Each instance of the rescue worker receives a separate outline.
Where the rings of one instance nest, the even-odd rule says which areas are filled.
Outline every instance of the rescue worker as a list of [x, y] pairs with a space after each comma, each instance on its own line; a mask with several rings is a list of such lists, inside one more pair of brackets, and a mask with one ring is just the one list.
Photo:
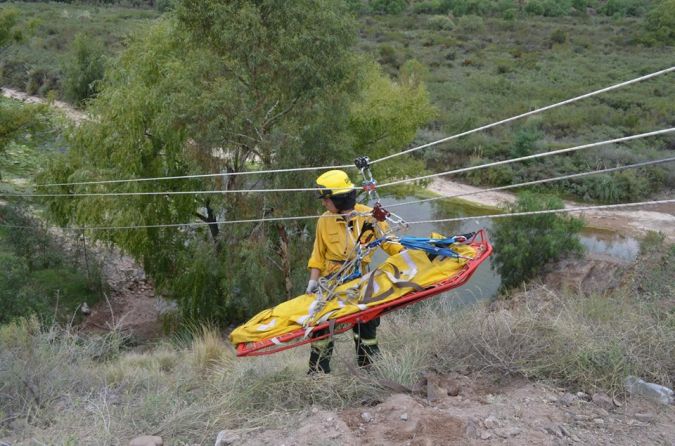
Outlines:
[[[369, 213], [373, 208], [356, 203], [356, 191], [347, 174], [340, 170], [330, 170], [317, 178], [316, 186], [320, 188], [319, 197], [327, 211], [318, 220], [313, 251], [308, 263], [310, 274], [306, 294], [312, 294], [318, 290], [318, 281], [320, 277], [330, 277], [353, 255], [355, 243], [365, 244], [377, 238], [374, 225], [378, 225], [384, 231], [388, 230], [385, 222], [378, 222], [371, 216], [353, 215], [353, 213]], [[369, 367], [373, 357], [379, 353], [376, 334], [380, 322], [378, 318], [366, 323], [357, 324], [353, 329], [358, 366]], [[309, 373], [330, 372], [330, 361], [333, 350], [333, 343], [331, 339], [322, 339], [311, 344], [309, 364]], [[396, 243], [386, 242], [380, 246], [390, 255], [396, 254], [405, 248]], [[373, 253], [363, 258], [361, 270], [366, 272]], [[313, 336], [325, 334], [326, 330], [319, 330]]]

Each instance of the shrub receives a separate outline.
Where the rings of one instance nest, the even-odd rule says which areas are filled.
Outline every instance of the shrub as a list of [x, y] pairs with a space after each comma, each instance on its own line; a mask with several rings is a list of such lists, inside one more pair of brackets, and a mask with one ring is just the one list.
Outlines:
[[85, 100], [94, 96], [97, 90], [96, 83], [103, 78], [105, 65], [104, 60], [104, 49], [101, 42], [79, 33], [72, 44], [63, 69], [64, 73], [63, 85], [65, 97], [69, 100], [76, 103], [83, 103]]
[[526, 127], [518, 130], [515, 136], [515, 141], [510, 153], [512, 157], [521, 157], [529, 155], [534, 152], [537, 146], [537, 142], [544, 136], [537, 128]]
[[447, 13], [448, 10], [441, 0], [427, 0], [413, 4], [413, 12], [417, 14], [436, 14]]
[[525, 7], [525, 12], [529, 15], [544, 15], [544, 9], [545, 11], [543, 4], [538, 0], [530, 0]]
[[644, 12], [644, 1], [638, 0], [608, 0], [606, 4], [599, 10], [607, 16], [641, 16]]
[[10, 206], [0, 206], [0, 220], [5, 224], [18, 227], [8, 228], [0, 234], [0, 324], [16, 318], [36, 314], [43, 320], [69, 320], [82, 301], [92, 304], [99, 300], [102, 294], [99, 267], [96, 263], [87, 263], [90, 256], [86, 256], [84, 262], [81, 258], [75, 258], [77, 248], [71, 255], [54, 242], [48, 232], [22, 213]]
[[437, 30], [452, 30], [454, 26], [452, 21], [449, 17], [442, 15], [436, 15], [429, 18], [428, 22], [429, 28]]
[[387, 14], [396, 15], [402, 13], [407, 8], [407, 4], [405, 0], [371, 0], [370, 6], [373, 12], [381, 14]]
[[[584, 227], [581, 219], [553, 214], [542, 214], [500, 219], [496, 220], [493, 238], [495, 249], [495, 263], [502, 278], [502, 287], [509, 288], [517, 286], [540, 273], [547, 264], [568, 254], [581, 252], [582, 248], [577, 236], [578, 232]], [[505, 209], [509, 212], [527, 212], [563, 208], [562, 200], [552, 196], [523, 193], [518, 195], [518, 201]]]
[[655, 42], [666, 44], [675, 44], [675, 0], [661, 0], [650, 10], [647, 16], [645, 26], [647, 33], [647, 38]]
[[484, 31], [485, 27], [484, 21], [481, 17], [474, 15], [468, 15], [459, 18], [458, 23], [458, 27], [462, 32], [467, 33], [476, 33]]
[[551, 35], [550, 38], [550, 42], [553, 44], [564, 44], [567, 40], [567, 34], [564, 30], [560, 29], [556, 29]]

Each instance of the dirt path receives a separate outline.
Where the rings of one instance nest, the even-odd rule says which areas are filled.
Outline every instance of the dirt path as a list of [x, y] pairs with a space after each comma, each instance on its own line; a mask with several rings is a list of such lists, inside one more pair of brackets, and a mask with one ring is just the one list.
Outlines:
[[[25, 103], [32, 104], [46, 104], [50, 102], [42, 98], [34, 96], [31, 96], [26, 93], [6, 87], [0, 87], [3, 96], [12, 99], [18, 100]], [[51, 102], [51, 106], [61, 111], [70, 119], [76, 123], [79, 123], [90, 118], [87, 114], [72, 107], [70, 104], [58, 100]]]
[[[646, 206], [640, 209], [635, 208], [624, 210], [591, 210], [575, 214], [583, 217], [589, 227], [606, 230], [637, 237], [642, 237], [649, 231], [658, 231], [663, 233], [669, 242], [675, 243], [675, 204], [665, 204], [667, 205]], [[487, 192], [459, 198], [475, 205], [496, 208], [506, 203], [515, 202], [515, 194], [507, 192]], [[478, 192], [483, 189], [436, 177], [427, 189], [442, 196], [453, 196], [459, 194]], [[565, 201], [566, 208], [584, 206], [584, 204]]]

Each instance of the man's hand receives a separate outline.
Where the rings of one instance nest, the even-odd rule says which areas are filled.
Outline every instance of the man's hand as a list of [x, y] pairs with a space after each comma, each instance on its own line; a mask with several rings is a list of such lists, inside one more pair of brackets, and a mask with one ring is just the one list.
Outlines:
[[319, 287], [318, 286], [318, 281], [313, 279], [309, 279], [306, 291], [306, 294], [313, 294], [317, 292]]

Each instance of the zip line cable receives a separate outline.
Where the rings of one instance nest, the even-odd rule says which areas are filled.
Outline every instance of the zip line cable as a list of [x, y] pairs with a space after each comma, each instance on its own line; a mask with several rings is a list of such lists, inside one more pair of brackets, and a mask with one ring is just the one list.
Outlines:
[[[478, 216], [430, 220], [408, 221], [407, 224], [420, 224], [477, 220], [489, 218], [500, 218], [557, 213], [562, 213], [581, 212], [589, 210], [602, 210], [626, 207], [649, 206], [654, 205], [675, 203], [675, 199], [667, 199], [662, 200], [604, 205], [585, 206], [547, 210], [486, 215]], [[233, 224], [282, 221], [334, 217], [333, 215], [321, 216], [311, 215], [313, 216], [281, 217], [257, 219], [236, 220], [216, 222], [211, 223], [205, 222], [180, 223], [176, 224], [168, 224], [125, 226], [75, 227], [77, 228], [65, 227], [52, 227], [56, 229], [77, 231], [88, 230], [117, 230], [136, 229], [157, 228], [180, 227], [193, 227], [204, 226], [212, 224], [226, 225]], [[3, 223], [0, 227], [19, 228], [32, 228], [25, 226], [4, 225]]]
[[[634, 135], [567, 148], [489, 163], [452, 170], [413, 178], [399, 180], [379, 185], [378, 188], [387, 187], [442, 176], [466, 172], [522, 161], [539, 158], [596, 147], [598, 146], [627, 141], [669, 133], [675, 131], [675, 127], [665, 129]], [[23, 194], [0, 193], [0, 197], [64, 197], [125, 196], [164, 195], [184, 195], [246, 193], [298, 192], [318, 191], [326, 188], [315, 188], [256, 189], [211, 190], [195, 191], [160, 191], [138, 192], [93, 192], [64, 194], [60, 193], [48, 194], [41, 193]], [[362, 188], [353, 188], [358, 191]]]
[[675, 70], [675, 66], [647, 75], [614, 85], [563, 101], [512, 117], [457, 134], [415, 147], [390, 155], [375, 160], [370, 163], [373, 164], [407, 154], [465, 136], [510, 122], [564, 105], [609, 91], [671, 72]]
[[444, 219], [408, 221], [407, 224], [426, 224], [431, 223], [454, 222], [492, 218], [491, 219], [536, 215], [559, 213], [563, 213], [582, 212], [590, 210], [604, 210], [625, 207], [631, 207], [644, 206], [675, 203], [675, 199], [660, 200], [644, 202], [624, 203], [619, 204], [603, 205], [575, 207], [556, 209], [499, 214], [495, 214], [469, 217], [460, 217]]
[[[415, 147], [372, 161], [373, 164], [439, 144], [507, 123], [583, 99], [649, 79], [675, 70], [675, 66], [598, 90], [560, 102], [483, 126]], [[263, 174], [275, 174], [279, 173], [354, 168], [353, 164], [344, 165], [280, 169], [226, 173], [196, 174], [190, 175], [123, 179], [43, 184], [38, 186], [45, 187], [123, 183], [200, 178]]]
[[621, 138], [576, 146], [569, 148], [546, 152], [515, 158], [474, 166], [467, 167], [413, 178], [399, 180], [379, 185], [378, 188], [388, 187], [395, 185], [408, 183], [416, 181], [448, 175], [467, 172], [480, 169], [538, 158], [581, 150], [608, 144], [622, 142], [652, 136], [663, 134], [675, 131], [675, 127], [665, 129]]
[[354, 164], [346, 164], [348, 165], [327, 166], [307, 167], [280, 169], [253, 171], [248, 171], [221, 173], [199, 174], [177, 176], [155, 177], [111, 180], [91, 181], [64, 183], [60, 183], [42, 184], [37, 186], [44, 187], [66, 186], [83, 185], [110, 184], [122, 183], [141, 182], [201, 178], [236, 176], [264, 174], [272, 174], [294, 172], [354, 168]]
[[408, 205], [417, 204], [445, 199], [455, 198], [481, 194], [483, 193], [499, 191], [528, 186], [569, 179], [611, 172], [624, 170], [632, 168], [637, 168], [646, 166], [667, 163], [675, 161], [675, 157], [668, 158], [643, 162], [627, 165], [567, 175], [526, 182], [490, 188], [457, 194], [440, 196], [431, 198], [387, 205], [387, 209]]

